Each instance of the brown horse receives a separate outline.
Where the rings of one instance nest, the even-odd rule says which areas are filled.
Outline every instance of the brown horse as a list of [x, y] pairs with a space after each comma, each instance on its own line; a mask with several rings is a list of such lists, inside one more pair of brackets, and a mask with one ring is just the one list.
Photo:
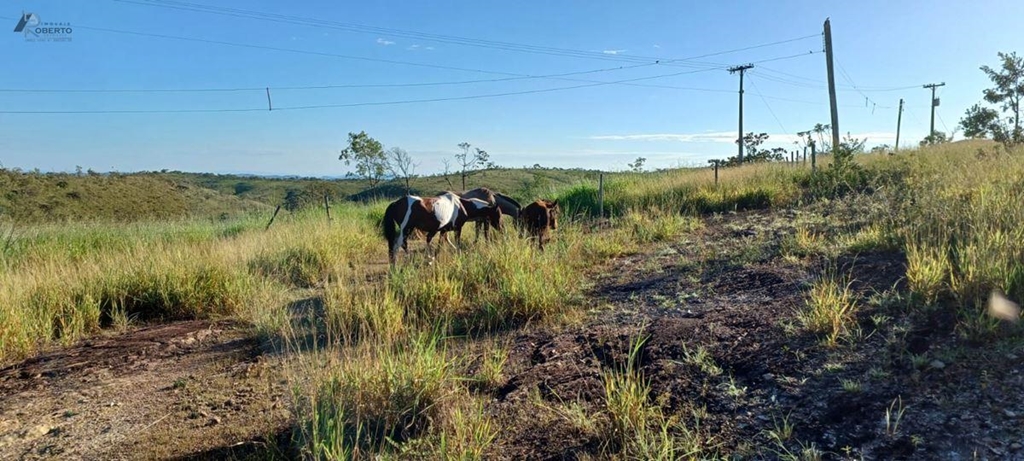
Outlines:
[[543, 251], [545, 242], [551, 240], [550, 231], [557, 229], [557, 219], [560, 212], [557, 200], [551, 201], [542, 199], [534, 202], [523, 208], [520, 214], [520, 219], [525, 230], [530, 234], [531, 238], [536, 237], [538, 241], [539, 249]]
[[[509, 196], [493, 191], [485, 187], [479, 187], [460, 194], [461, 197], [467, 199], [479, 199], [496, 206], [500, 209], [500, 214], [510, 216], [514, 219], [518, 218], [521, 207], [519, 203]], [[476, 231], [476, 240], [479, 239], [481, 225], [483, 227], [485, 238], [487, 238], [489, 227], [501, 228], [485, 220], [483, 221], [478, 221], [475, 227]]]

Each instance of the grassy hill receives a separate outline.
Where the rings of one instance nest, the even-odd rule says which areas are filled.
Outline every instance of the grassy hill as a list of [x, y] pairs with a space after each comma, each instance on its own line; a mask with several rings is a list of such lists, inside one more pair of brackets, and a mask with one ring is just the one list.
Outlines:
[[[405, 193], [404, 185], [396, 181], [385, 182], [369, 190], [366, 181], [351, 179], [330, 180], [318, 178], [289, 177], [285, 178], [177, 172], [154, 172], [98, 174], [76, 174], [25, 172], [17, 170], [0, 170], [0, 215], [19, 222], [102, 220], [129, 221], [194, 217], [221, 219], [268, 209], [281, 205], [290, 210], [320, 204], [325, 194], [334, 202], [396, 197]], [[593, 182], [598, 176], [597, 171], [552, 169], [493, 169], [475, 173], [467, 180], [467, 188], [486, 186], [527, 201], [582, 182]], [[445, 190], [462, 188], [458, 176], [449, 177], [451, 184], [442, 176], [435, 175], [413, 179], [411, 193], [429, 195]]]
[[[161, 175], [178, 183], [189, 183], [225, 194], [273, 205], [282, 204], [290, 195], [299, 205], [321, 199], [325, 193], [335, 200], [362, 200], [380, 197], [391, 198], [405, 193], [404, 184], [398, 181], [387, 181], [370, 190], [366, 181], [354, 179], [329, 180], [318, 178], [275, 178], [254, 176], [175, 172], [168, 172]], [[596, 180], [599, 173], [595, 170], [571, 169], [514, 169], [501, 168], [478, 171], [467, 179], [466, 188], [485, 186], [508, 194], [520, 199], [531, 199], [542, 193], [581, 182]], [[461, 190], [461, 179], [456, 175], [449, 176], [447, 180], [442, 174], [416, 178], [411, 183], [412, 193], [430, 195], [446, 190]]]
[[241, 197], [219, 193], [186, 181], [174, 181], [160, 174], [143, 173], [135, 174], [88, 174], [84, 175], [28, 173], [15, 170], [0, 170], [0, 215], [19, 222], [102, 220], [124, 221], [189, 217], [225, 218], [268, 208], [266, 204]]

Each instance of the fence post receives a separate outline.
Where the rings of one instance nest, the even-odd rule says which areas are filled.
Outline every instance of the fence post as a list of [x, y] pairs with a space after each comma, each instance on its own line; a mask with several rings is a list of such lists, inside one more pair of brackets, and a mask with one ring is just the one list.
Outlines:
[[810, 147], [811, 147], [811, 164], [812, 172], [816, 170], [816, 145], [812, 143]]
[[599, 174], [599, 188], [598, 192], [599, 218], [604, 218], [603, 209], [603, 172]]
[[719, 180], [719, 166], [720, 162], [716, 159], [714, 162], [714, 176], [715, 186], [717, 187]]
[[264, 231], [268, 230], [271, 225], [276, 217], [278, 213], [281, 208], [281, 205], [278, 205], [275, 210], [270, 220], [266, 226]]
[[330, 207], [329, 202], [329, 198], [328, 194], [324, 194], [324, 205], [326, 212], [327, 220], [330, 225], [331, 222]]

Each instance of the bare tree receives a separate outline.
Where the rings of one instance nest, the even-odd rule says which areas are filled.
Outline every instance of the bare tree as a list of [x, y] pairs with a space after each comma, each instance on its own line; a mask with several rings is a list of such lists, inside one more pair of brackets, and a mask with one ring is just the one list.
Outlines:
[[413, 162], [413, 159], [407, 151], [399, 147], [393, 147], [387, 151], [387, 164], [390, 174], [394, 177], [401, 180], [405, 183], [406, 193], [411, 194], [411, 180], [417, 177], [415, 170], [418, 164]]
[[475, 148], [475, 152], [471, 154], [470, 151], [471, 145], [467, 142], [463, 142], [457, 145], [464, 151], [455, 155], [456, 162], [460, 169], [460, 174], [462, 186], [462, 190], [466, 190], [466, 179], [470, 176], [479, 168], [494, 168], [495, 164], [490, 161], [488, 153], [484, 150], [479, 148]]
[[449, 189], [454, 189], [453, 185], [450, 178], [451, 172], [451, 159], [445, 158], [441, 160], [444, 167], [443, 176], [449, 187]]

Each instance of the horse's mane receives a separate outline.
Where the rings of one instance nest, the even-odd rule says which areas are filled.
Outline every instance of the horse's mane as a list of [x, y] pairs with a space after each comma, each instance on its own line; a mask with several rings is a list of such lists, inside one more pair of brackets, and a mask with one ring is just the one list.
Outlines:
[[511, 197], [504, 194], [499, 193], [495, 193], [495, 196], [507, 201], [514, 205], [517, 209], [522, 209], [522, 207], [519, 202], [518, 202], [514, 199]]

